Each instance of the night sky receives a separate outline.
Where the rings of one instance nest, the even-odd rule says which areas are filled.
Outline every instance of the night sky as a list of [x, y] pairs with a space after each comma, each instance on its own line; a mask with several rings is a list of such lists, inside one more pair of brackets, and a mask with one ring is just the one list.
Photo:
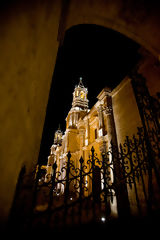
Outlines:
[[65, 131], [65, 119], [71, 107], [74, 88], [79, 82], [79, 77], [82, 77], [84, 86], [88, 88], [88, 93], [89, 105], [90, 109], [97, 101], [96, 97], [102, 89], [107, 86], [113, 89], [115, 87], [121, 82], [126, 75], [130, 73], [140, 57], [138, 53], [139, 45], [119, 33], [109, 29], [94, 25], [79, 25], [69, 29], [65, 35], [63, 45], [59, 47], [56, 64], [54, 71], [46, 115], [39, 157], [39, 161], [47, 164], [47, 158], [50, 152], [50, 148], [53, 143], [54, 133], [60, 124], [62, 130]]

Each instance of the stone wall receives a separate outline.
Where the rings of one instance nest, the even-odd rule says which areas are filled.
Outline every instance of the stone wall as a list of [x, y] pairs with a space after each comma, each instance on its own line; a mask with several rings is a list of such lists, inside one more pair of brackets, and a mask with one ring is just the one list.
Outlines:
[[45, 1], [15, 1], [6, 3], [1, 10], [0, 39], [0, 78], [1, 82], [0, 93], [1, 98], [0, 107], [0, 123], [1, 127], [0, 142], [0, 167], [1, 171], [0, 176], [0, 221], [4, 221], [8, 215], [9, 210], [12, 202], [19, 173], [24, 164], [28, 172], [34, 166], [37, 161], [38, 157], [43, 127], [48, 97], [57, 53], [58, 45], [57, 39], [60, 13], [60, 1], [50, 1]]
[[131, 138], [134, 133], [135, 135], [137, 131], [137, 127], [143, 126], [142, 125], [137, 105], [133, 90], [131, 83], [131, 79], [127, 77], [113, 90], [112, 94], [113, 104], [113, 111], [117, 136], [118, 144], [123, 143], [125, 136], [130, 136]]

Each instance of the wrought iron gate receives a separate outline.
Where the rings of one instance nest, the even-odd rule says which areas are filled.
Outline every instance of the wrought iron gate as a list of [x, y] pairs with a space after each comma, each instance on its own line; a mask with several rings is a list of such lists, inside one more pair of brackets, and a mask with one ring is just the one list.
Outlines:
[[[111, 142], [110, 152], [102, 153], [101, 159], [98, 159], [93, 146], [91, 149], [91, 153], [88, 160], [85, 160], [81, 157], [79, 161], [79, 167], [75, 167], [74, 160], [69, 152], [67, 156], [67, 162], [58, 172], [56, 163], [53, 164], [53, 173], [50, 181], [45, 183], [41, 174], [41, 166], [38, 166], [38, 171], [36, 177], [36, 184], [34, 199], [34, 203], [32, 215], [32, 222], [31, 224], [33, 228], [46, 227], [52, 229], [64, 226], [72, 226], [77, 224], [86, 223], [93, 221], [111, 221], [112, 218], [118, 218], [118, 200], [119, 188], [122, 184], [126, 186], [129, 200], [130, 214], [138, 216], [146, 216], [150, 214], [159, 207], [160, 193], [157, 182], [155, 171], [149, 151], [143, 128], [139, 128], [137, 135], [132, 138], [126, 137], [125, 142], [119, 145], [119, 149], [118, 152]], [[122, 173], [120, 175], [115, 172], [115, 162], [118, 162]], [[125, 210], [123, 206], [119, 206], [123, 208], [122, 211]]]
[[160, 174], [159, 176], [160, 170], [160, 97], [159, 99], [160, 95], [158, 92], [157, 94], [157, 98], [154, 97], [150, 95], [149, 91], [146, 84], [146, 79], [141, 75], [136, 72], [131, 76], [132, 78], [132, 84], [134, 91], [139, 111], [143, 126], [144, 132], [144, 138], [145, 136], [147, 146], [149, 150], [148, 154], [150, 154], [149, 158], [152, 159], [152, 164], [155, 171], [156, 177], [159, 185], [160, 187]]

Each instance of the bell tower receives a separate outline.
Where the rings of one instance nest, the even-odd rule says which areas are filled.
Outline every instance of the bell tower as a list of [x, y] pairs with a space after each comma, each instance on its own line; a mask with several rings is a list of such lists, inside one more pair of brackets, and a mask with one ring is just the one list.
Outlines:
[[58, 129], [55, 133], [54, 138], [54, 144], [58, 146], [61, 146], [62, 142], [62, 138], [63, 134], [60, 128], [60, 125]]
[[77, 123], [80, 117], [81, 117], [85, 116], [88, 112], [89, 111], [88, 106], [88, 102], [89, 102], [87, 98], [88, 89], [84, 87], [82, 80], [82, 77], [80, 77], [79, 82], [79, 84], [75, 86], [74, 92], [73, 93], [73, 97], [72, 106], [70, 110], [66, 119], [66, 126], [67, 130], [69, 128], [76, 129], [77, 127]]
[[82, 77], [80, 77], [80, 80], [78, 86], [75, 86], [75, 88], [73, 94], [73, 98], [72, 107], [75, 108], [73, 107], [78, 107], [82, 110], [87, 110], [88, 108], [88, 102], [87, 95], [88, 91], [87, 88], [85, 88], [82, 81]]

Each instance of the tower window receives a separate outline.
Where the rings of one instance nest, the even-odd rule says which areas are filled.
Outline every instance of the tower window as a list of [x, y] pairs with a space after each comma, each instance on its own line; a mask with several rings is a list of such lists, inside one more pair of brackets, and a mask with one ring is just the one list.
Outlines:
[[85, 92], [81, 91], [80, 96], [83, 100], [84, 98], [84, 93]]
[[95, 139], [97, 139], [97, 129], [95, 129]]
[[79, 91], [76, 91], [76, 97], [80, 96], [79, 95]]

